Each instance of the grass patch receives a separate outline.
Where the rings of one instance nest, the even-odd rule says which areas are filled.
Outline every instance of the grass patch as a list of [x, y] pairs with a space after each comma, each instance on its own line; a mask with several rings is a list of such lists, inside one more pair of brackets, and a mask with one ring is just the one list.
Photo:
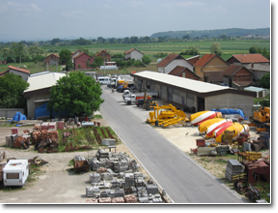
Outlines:
[[93, 119], [102, 119], [103, 118], [102, 115], [98, 114], [96, 115], [95, 116], [94, 114]]
[[[96, 137], [94, 133], [93, 128], [95, 128], [97, 132], [101, 139], [106, 138], [108, 138], [108, 134], [106, 130], [108, 128], [111, 133], [118, 143], [120, 142], [117, 136], [113, 130], [109, 127], [84, 127], [82, 128], [74, 129], [58, 130], [58, 152], [75, 151], [81, 151], [94, 149], [95, 150], [102, 146], [98, 143]], [[64, 135], [69, 134], [69, 137]]]

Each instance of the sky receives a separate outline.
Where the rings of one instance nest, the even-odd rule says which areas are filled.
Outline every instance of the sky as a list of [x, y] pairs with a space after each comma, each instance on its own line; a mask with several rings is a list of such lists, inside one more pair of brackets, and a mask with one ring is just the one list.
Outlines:
[[54, 38], [96, 38], [100, 36], [107, 38], [112, 37], [143, 36], [149, 36], [154, 33], [159, 32], [181, 30], [199, 30], [214, 29], [237, 28], [261, 28], [270, 27], [270, 7], [269, 0], [0, 0], [0, 41], [39, 40], [48, 40]]

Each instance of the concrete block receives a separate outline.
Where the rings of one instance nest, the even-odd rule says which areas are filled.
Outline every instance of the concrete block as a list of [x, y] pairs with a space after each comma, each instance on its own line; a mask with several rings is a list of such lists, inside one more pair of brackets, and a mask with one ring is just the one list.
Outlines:
[[111, 146], [116, 144], [116, 140], [115, 139], [105, 138], [103, 139], [102, 140], [101, 145], [107, 146]]
[[147, 184], [146, 187], [148, 194], [154, 194], [152, 195], [156, 194], [159, 194], [158, 186], [155, 184]]
[[101, 177], [100, 174], [96, 173], [91, 173], [93, 174], [90, 174], [89, 178], [91, 183], [99, 183], [101, 181]]
[[216, 148], [217, 147], [198, 147], [197, 151], [197, 155], [200, 156], [205, 156], [214, 155], [212, 156], [217, 155]]
[[92, 197], [96, 198], [99, 197], [100, 193], [100, 189], [98, 187], [94, 186], [95, 187], [86, 187], [86, 197]]
[[112, 203], [125, 203], [125, 201], [123, 197], [115, 197], [117, 198], [112, 198]]

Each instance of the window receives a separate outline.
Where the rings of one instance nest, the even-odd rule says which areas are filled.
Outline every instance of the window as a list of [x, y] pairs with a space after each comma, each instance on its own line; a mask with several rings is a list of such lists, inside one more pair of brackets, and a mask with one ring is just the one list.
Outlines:
[[6, 175], [7, 179], [19, 179], [19, 173], [7, 173]]

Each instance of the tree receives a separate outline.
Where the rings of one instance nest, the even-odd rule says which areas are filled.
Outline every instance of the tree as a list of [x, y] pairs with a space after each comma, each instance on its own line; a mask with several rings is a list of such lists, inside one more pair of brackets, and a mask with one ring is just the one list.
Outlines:
[[67, 49], [62, 49], [64, 50], [61, 50], [59, 54], [60, 58], [60, 64], [66, 65], [66, 70], [70, 70], [72, 67], [72, 55], [71, 51]]
[[43, 52], [44, 54], [43, 48], [42, 50], [39, 46], [35, 45], [33, 45], [29, 47], [28, 50], [30, 57], [31, 55], [31, 60], [35, 62], [35, 63], [43, 59]]
[[24, 100], [23, 94], [24, 90], [30, 85], [18, 75], [7, 73], [9, 74], [6, 74], [2, 77], [0, 77], [0, 107], [7, 108], [15, 108], [20, 107], [18, 108], [24, 107], [25, 103], [25, 98]]
[[265, 88], [269, 89], [270, 87], [270, 73], [268, 73], [264, 75], [260, 80], [260, 85], [264, 88]]
[[104, 60], [101, 56], [96, 56], [95, 58], [94, 56], [94, 61], [93, 62], [90, 66], [94, 68], [100, 67], [102, 64], [103, 66]]
[[147, 65], [150, 64], [151, 60], [148, 56], [144, 55], [142, 59], [142, 62]]
[[219, 57], [222, 53], [222, 52], [221, 48], [220, 43], [214, 42], [216, 43], [213, 43], [210, 49], [211, 53], [214, 54], [218, 55]]
[[88, 76], [81, 72], [72, 72], [66, 76], [58, 80], [57, 85], [51, 88], [50, 100], [48, 106], [50, 110], [55, 112], [62, 113], [66, 115], [66, 117], [81, 116], [90, 116], [95, 111], [99, 109], [100, 105], [103, 101], [101, 97], [102, 92], [99, 84], [92, 78]]

